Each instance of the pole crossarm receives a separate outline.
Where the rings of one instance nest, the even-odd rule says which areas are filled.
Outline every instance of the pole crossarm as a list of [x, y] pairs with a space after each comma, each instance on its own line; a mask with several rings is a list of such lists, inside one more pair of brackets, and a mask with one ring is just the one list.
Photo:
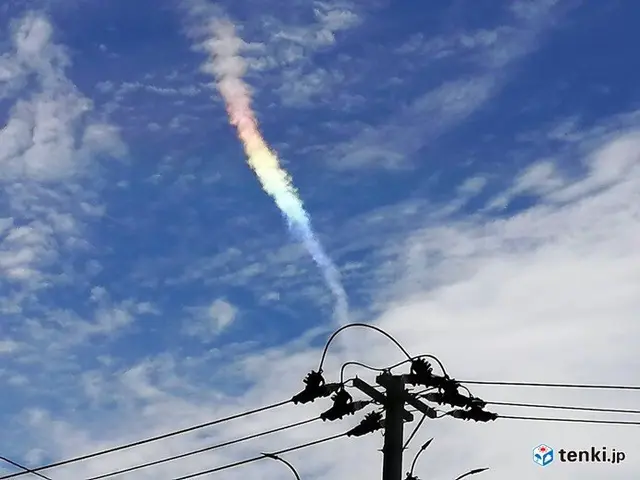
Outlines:
[[[386, 396], [364, 381], [356, 377], [353, 380], [353, 386], [361, 391], [366, 395], [372, 398], [374, 401], [383, 406], [387, 404], [387, 398]], [[405, 421], [409, 422], [413, 421], [414, 417], [412, 413], [404, 409], [403, 418]]]

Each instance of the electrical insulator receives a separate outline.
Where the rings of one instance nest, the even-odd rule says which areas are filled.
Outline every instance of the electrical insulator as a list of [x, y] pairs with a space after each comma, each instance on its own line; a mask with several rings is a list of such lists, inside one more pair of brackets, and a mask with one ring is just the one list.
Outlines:
[[433, 386], [442, 390], [446, 392], [457, 392], [460, 385], [456, 380], [448, 376], [434, 376], [434, 381]]
[[373, 432], [381, 428], [382, 428], [382, 413], [378, 412], [372, 412], [367, 414], [361, 422], [353, 428], [347, 432], [347, 436], [354, 436], [359, 437]]
[[331, 408], [320, 415], [322, 421], [329, 420], [331, 421], [339, 419], [348, 414], [351, 413], [350, 407], [353, 400], [350, 394], [342, 387], [332, 398], [334, 403]]
[[434, 419], [438, 417], [438, 412], [436, 409], [423, 405], [423, 409], [419, 410], [429, 418]]
[[427, 378], [433, 375], [433, 369], [430, 363], [425, 360], [421, 358], [419, 358], [412, 360], [410, 371], [415, 375]]
[[492, 412], [488, 412], [476, 407], [474, 407], [468, 410], [454, 410], [449, 414], [455, 418], [456, 418], [468, 421], [469, 420], [473, 420], [477, 422], [484, 422], [493, 421], [497, 419], [498, 415]]
[[408, 383], [415, 385], [422, 385], [428, 387], [433, 387], [447, 391], [456, 391], [459, 385], [457, 381], [446, 375], [444, 376], [434, 375], [432, 367], [428, 362], [421, 358], [413, 360], [411, 364], [411, 373], [406, 378]]
[[302, 404], [312, 402], [317, 399], [323, 397], [327, 397], [340, 388], [340, 384], [334, 383], [330, 384], [326, 384], [324, 379], [321, 373], [312, 371], [303, 380], [305, 387], [302, 391], [295, 395], [291, 399], [295, 404], [302, 403]]
[[469, 397], [456, 392], [451, 392], [446, 391], [442, 392], [433, 392], [425, 394], [424, 399], [441, 404], [448, 404], [454, 406], [466, 408], [473, 408], [471, 407], [483, 408], [486, 404], [482, 399], [475, 397]]

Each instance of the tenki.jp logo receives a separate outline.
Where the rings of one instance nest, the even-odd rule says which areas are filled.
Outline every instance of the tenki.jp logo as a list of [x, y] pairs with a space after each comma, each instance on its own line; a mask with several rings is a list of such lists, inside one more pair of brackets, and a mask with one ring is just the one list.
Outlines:
[[533, 461], [542, 466], [546, 466], [550, 464], [554, 459], [554, 450], [550, 447], [544, 444], [542, 444], [533, 449]]
[[[587, 450], [571, 450], [562, 448], [557, 450], [559, 462], [580, 463], [605, 463], [618, 464], [622, 462], [626, 459], [626, 453], [615, 449], [608, 450], [606, 446], [598, 448], [592, 446]], [[546, 444], [539, 444], [533, 451], [533, 461], [537, 464], [544, 467], [552, 463], [556, 457], [554, 449]]]

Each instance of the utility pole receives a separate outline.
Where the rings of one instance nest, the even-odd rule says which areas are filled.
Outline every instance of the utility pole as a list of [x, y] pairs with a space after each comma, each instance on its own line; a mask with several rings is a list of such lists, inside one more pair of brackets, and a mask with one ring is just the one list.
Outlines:
[[[332, 396], [333, 406], [319, 416], [324, 421], [334, 421], [355, 413], [372, 403], [383, 407], [385, 415], [377, 410], [368, 413], [358, 425], [345, 432], [346, 436], [359, 437], [383, 429], [384, 433], [382, 480], [403, 480], [404, 422], [412, 422], [414, 418], [412, 413], [405, 409], [405, 405], [410, 405], [423, 415], [419, 427], [426, 418], [434, 419], [448, 416], [466, 421], [485, 422], [496, 420], [499, 415], [485, 410], [486, 402], [472, 395], [465, 386], [468, 396], [460, 393], [460, 382], [449, 376], [441, 362], [432, 355], [424, 355], [413, 357], [392, 337], [377, 327], [368, 324], [354, 323], [342, 327], [332, 334], [325, 347], [318, 371], [312, 370], [303, 381], [305, 388], [290, 399], [294, 404], [312, 402], [317, 399]], [[340, 383], [326, 383], [322, 375], [322, 366], [330, 343], [340, 331], [352, 326], [368, 327], [378, 331], [388, 337], [403, 351], [411, 365], [409, 373], [402, 375], [393, 375], [391, 371], [405, 362], [383, 369], [381, 374], [376, 377], [376, 382], [384, 389], [383, 393], [357, 377], [344, 382], [344, 367], [350, 364], [364, 365], [357, 362], [346, 362], [341, 369]], [[355, 401], [346, 389], [348, 382], [373, 400]], [[438, 404], [456, 407], [446, 413], [422, 402], [423, 398]], [[415, 457], [410, 471], [404, 480], [419, 480], [413, 473], [415, 462], [422, 451], [430, 444], [431, 440], [425, 444]], [[442, 371], [442, 375], [434, 375], [432, 365], [425, 358], [436, 361]], [[428, 387], [421, 392], [408, 391], [404, 385]], [[457, 478], [461, 478], [488, 470], [484, 468], [471, 471]]]
[[406, 394], [404, 377], [401, 375], [383, 375], [378, 376], [377, 382], [386, 389], [386, 400], [385, 407], [386, 413], [384, 425], [384, 436], [382, 480], [402, 480], [403, 470], [404, 412], [405, 398]]
[[413, 422], [413, 415], [405, 409], [405, 404], [409, 403], [425, 413], [430, 408], [411, 396], [405, 389], [405, 375], [393, 375], [389, 373], [382, 373], [376, 378], [376, 382], [385, 389], [385, 393], [380, 392], [367, 383], [356, 377], [353, 381], [353, 385], [379, 404], [384, 406], [385, 412], [384, 424], [383, 467], [382, 480], [403, 480], [403, 458], [404, 422]]

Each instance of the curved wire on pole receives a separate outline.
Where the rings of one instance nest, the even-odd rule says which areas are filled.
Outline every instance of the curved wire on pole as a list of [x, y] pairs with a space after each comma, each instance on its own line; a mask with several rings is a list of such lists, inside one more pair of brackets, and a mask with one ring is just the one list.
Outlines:
[[457, 477], [455, 480], [460, 480], [468, 476], [483, 472], [489, 469], [487, 466], [486, 468], [474, 469], [462, 475]]
[[412, 357], [397, 363], [387, 368], [390, 370], [397, 368], [405, 364], [421, 358], [429, 358], [435, 361], [439, 366], [445, 376], [449, 376], [443, 364], [436, 356], [428, 354], [424, 354]]
[[344, 379], [344, 375], [346, 367], [351, 365], [358, 366], [373, 371], [382, 373], [388, 371], [388, 369], [382, 368], [373, 367], [358, 361], [347, 361], [341, 366], [340, 373], [340, 385], [345, 383]]
[[262, 452], [262, 455], [268, 458], [274, 459], [279, 461], [283, 463], [292, 471], [295, 476], [297, 480], [301, 480], [300, 476], [295, 468], [291, 463], [275, 454]]
[[[416, 478], [413, 474], [417, 461], [420, 456], [427, 448], [432, 442], [433, 437], [426, 442], [422, 446], [413, 459], [409, 473], [407, 474], [407, 478]], [[477, 469], [473, 469], [457, 477], [455, 480], [460, 480], [471, 475], [477, 474], [485, 471], [489, 468], [481, 468]]]
[[[341, 366], [340, 375], [340, 383], [344, 383], [344, 372], [347, 366], [353, 365], [377, 372], [388, 372], [405, 364], [421, 358], [429, 358], [435, 361], [439, 366], [445, 376], [449, 376], [443, 364], [436, 356], [428, 354], [424, 354], [412, 357], [411, 357], [395, 364], [383, 368], [379, 367], [375, 367], [356, 361], [350, 361], [346, 362]], [[459, 387], [464, 388], [471, 396], [471, 393], [467, 387], [463, 385]]]
[[355, 322], [343, 326], [338, 329], [331, 335], [326, 344], [323, 351], [319, 366], [318, 372], [321, 373], [323, 372], [323, 366], [328, 349], [331, 343], [336, 336], [342, 331], [348, 328], [354, 327], [358, 327], [369, 328], [378, 332], [382, 334], [388, 338], [406, 355], [408, 359], [412, 358], [411, 356], [394, 337], [380, 328], [376, 326], [364, 323]]
[[423, 414], [422, 418], [420, 420], [409, 436], [405, 443], [403, 447], [403, 451], [407, 449], [410, 443], [426, 420], [428, 418], [426, 414]]
[[[214, 473], [263, 460], [266, 456], [262, 455], [253, 457], [224, 465], [174, 478], [171, 480], [185, 480], [200, 477]], [[325, 443], [348, 436], [348, 432], [344, 432], [339, 434], [338, 434], [312, 441], [304, 444], [300, 444], [280, 450], [274, 453], [278, 455]]]
[[427, 449], [434, 439], [432, 438], [426, 442], [422, 445], [420, 449], [414, 457], [413, 461], [412, 462], [410, 470], [408, 474], [408, 477], [413, 477], [413, 473], [415, 468], [416, 463], [421, 454]]

